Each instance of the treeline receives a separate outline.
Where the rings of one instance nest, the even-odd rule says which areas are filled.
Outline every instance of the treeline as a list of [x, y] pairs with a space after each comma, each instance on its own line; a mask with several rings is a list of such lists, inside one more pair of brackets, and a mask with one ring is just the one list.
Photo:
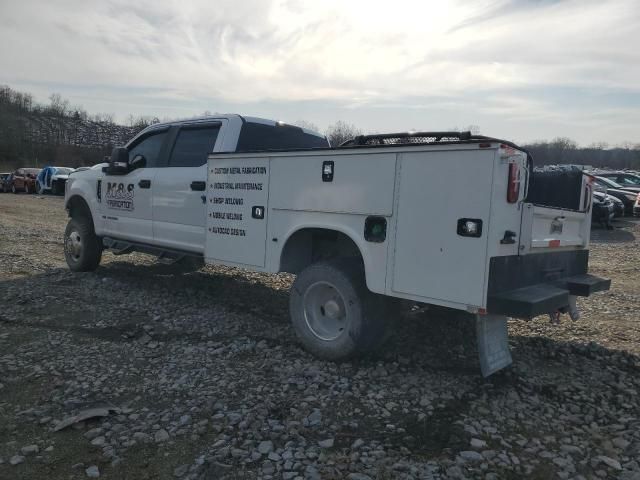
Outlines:
[[130, 117], [128, 126], [116, 124], [112, 115], [106, 114], [89, 115], [82, 107], [72, 106], [58, 94], [50, 95], [48, 104], [35, 103], [32, 94], [16, 91], [7, 86], [0, 86], [0, 169], [9, 170], [22, 166], [64, 165], [74, 167], [98, 163], [111, 152], [113, 146], [122, 145], [143, 128], [158, 121], [154, 118], [142, 117]]
[[540, 141], [524, 146], [532, 155], [535, 165], [566, 164], [587, 165], [612, 169], [629, 169], [640, 170], [640, 144], [627, 144], [620, 147], [610, 148], [605, 144], [594, 144], [587, 147], [579, 147], [573, 140], [566, 138], [557, 138], [551, 141]]
[[[0, 86], [0, 170], [9, 170], [22, 166], [62, 165], [74, 167], [99, 163], [109, 154], [114, 146], [123, 145], [138, 132], [149, 125], [158, 122], [158, 118], [129, 116], [125, 125], [116, 124], [112, 115], [106, 114], [89, 115], [81, 106], [72, 106], [58, 94], [50, 95], [48, 104], [36, 103], [31, 94], [16, 91], [7, 86]], [[562, 164], [577, 164], [618, 169], [640, 169], [640, 144], [628, 144], [611, 149], [605, 144], [596, 144], [586, 147], [580, 147], [573, 140], [566, 138], [557, 138], [550, 141], [539, 141], [524, 146], [533, 154], [535, 165]], [[358, 127], [339, 120], [324, 131], [333, 146], [363, 133]], [[294, 124], [313, 130], [320, 131], [313, 123], [300, 120]], [[480, 133], [479, 126], [466, 127], [474, 133]]]

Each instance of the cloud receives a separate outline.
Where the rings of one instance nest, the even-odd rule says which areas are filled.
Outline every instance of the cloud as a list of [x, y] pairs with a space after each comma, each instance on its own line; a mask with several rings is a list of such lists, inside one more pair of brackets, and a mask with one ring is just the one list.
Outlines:
[[[286, 107], [301, 102], [322, 102], [353, 110], [400, 104], [412, 109], [428, 103], [456, 112], [472, 104], [475, 117], [565, 118], [567, 123], [582, 110], [578, 99], [559, 112], [554, 102], [531, 92], [567, 89], [619, 93], [635, 99], [640, 95], [640, 53], [633, 48], [640, 25], [640, 6], [636, 0], [465, 0], [437, 1], [323, 0], [230, 0], [154, 1], [106, 0], [99, 2], [64, 0], [57, 2], [27, 0], [0, 3], [0, 83], [31, 85], [41, 82], [90, 95], [89, 86], [117, 105], [127, 102], [188, 106], [197, 98], [230, 105], [270, 103]], [[621, 113], [620, 118], [638, 120], [638, 116], [619, 104], [608, 109], [606, 94], [598, 97], [599, 107]]]

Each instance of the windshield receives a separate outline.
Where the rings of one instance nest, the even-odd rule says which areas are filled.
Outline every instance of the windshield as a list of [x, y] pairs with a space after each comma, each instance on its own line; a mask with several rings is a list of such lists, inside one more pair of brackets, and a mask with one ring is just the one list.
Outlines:
[[640, 176], [633, 175], [629, 174], [626, 175], [617, 177], [618, 183], [621, 185], [636, 186], [640, 186]]
[[602, 185], [606, 187], [613, 188], [623, 188], [622, 186], [611, 180], [607, 178], [601, 177], [597, 177], [597, 181]]
[[73, 171], [73, 169], [72, 168], [62, 167], [57, 167], [59, 168], [55, 168], [55, 174], [62, 175], [67, 175]]

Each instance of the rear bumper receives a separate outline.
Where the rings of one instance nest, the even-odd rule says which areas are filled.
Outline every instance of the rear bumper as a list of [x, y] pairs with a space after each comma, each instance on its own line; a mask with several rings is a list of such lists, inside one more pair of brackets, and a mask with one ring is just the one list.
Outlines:
[[577, 251], [541, 253], [522, 256], [496, 257], [491, 259], [487, 308], [488, 313], [503, 315], [519, 318], [530, 318], [569, 307], [569, 296], [588, 296], [595, 292], [609, 290], [611, 281], [587, 273], [588, 250]]

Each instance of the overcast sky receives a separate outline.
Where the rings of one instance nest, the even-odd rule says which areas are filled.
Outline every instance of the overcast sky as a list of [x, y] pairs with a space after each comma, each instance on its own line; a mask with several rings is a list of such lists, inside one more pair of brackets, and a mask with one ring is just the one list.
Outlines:
[[478, 124], [482, 133], [520, 141], [568, 136], [585, 145], [602, 140], [614, 145], [627, 141], [640, 143], [640, 0], [415, 0], [150, 0], [58, 0], [54, 1], [0, 0], [0, 83], [34, 94], [43, 103], [54, 91], [92, 113], [112, 113], [122, 122], [130, 113], [174, 118], [192, 116], [206, 111], [239, 113], [289, 121], [306, 120], [323, 129], [338, 119], [354, 123], [366, 132], [416, 129], [435, 130]]

